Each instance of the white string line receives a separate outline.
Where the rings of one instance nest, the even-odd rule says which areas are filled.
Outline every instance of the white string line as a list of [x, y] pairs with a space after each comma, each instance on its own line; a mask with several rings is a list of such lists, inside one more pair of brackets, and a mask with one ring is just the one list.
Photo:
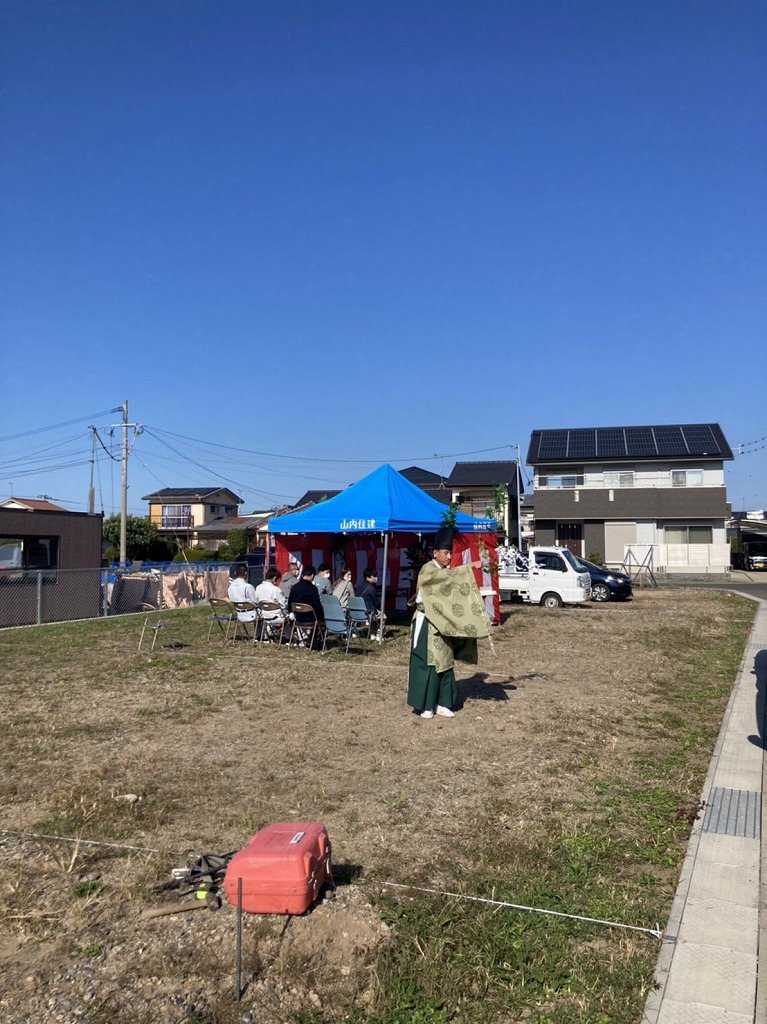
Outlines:
[[[401, 889], [405, 889], [470, 901], [553, 916], [648, 934], [660, 939], [664, 939], [664, 933], [658, 928], [653, 929], [583, 916], [479, 897], [405, 884], [373, 880], [366, 880], [379, 885]], [[69, 842], [150, 853], [161, 853], [159, 849], [141, 847], [104, 841], [89, 840], [73, 837], [66, 837], [5, 829], [0, 829], [0, 834]], [[177, 855], [180, 851], [164, 851]]]
[[624, 929], [652, 935], [660, 940], [665, 936], [659, 928], [652, 929], [578, 915], [565, 913], [485, 898], [460, 894], [422, 887], [389, 882], [378, 882], [380, 885], [402, 889], [407, 889], [469, 901], [479, 902], [495, 906], [527, 911], [607, 926], [607, 927]]
[[[6, 835], [11, 835], [68, 842], [87, 845], [91, 845], [150, 853], [161, 853], [159, 849], [141, 847], [104, 841], [89, 840], [77, 837], [67, 837], [7, 829], [2, 828], [0, 833]], [[175, 854], [179, 851], [166, 851]]]

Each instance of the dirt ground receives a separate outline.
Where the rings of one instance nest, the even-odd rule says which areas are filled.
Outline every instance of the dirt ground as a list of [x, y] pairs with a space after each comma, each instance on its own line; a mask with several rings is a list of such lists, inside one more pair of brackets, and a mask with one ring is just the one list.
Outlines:
[[[137, 619], [1, 634], [3, 769], [0, 799], [0, 880], [3, 886], [0, 1017], [8, 1024], [25, 1021], [177, 1024], [181, 1021], [249, 1021], [279, 1024], [297, 1012], [372, 1008], [377, 994], [376, 957], [395, 937], [371, 904], [387, 882], [450, 888], [471, 865], [468, 840], [477, 826], [518, 831], [582, 788], [595, 770], [606, 775], [637, 748], [637, 722], [662, 703], [663, 684], [675, 666], [655, 650], [653, 635], [700, 618], [716, 620], [722, 602], [738, 600], [703, 591], [639, 591], [633, 602], [554, 611], [504, 605], [504, 623], [481, 648], [479, 667], [457, 667], [462, 708], [454, 719], [421, 720], [406, 707], [407, 637], [402, 631], [382, 647], [355, 644], [348, 656], [205, 641], [208, 623], [205, 614], [177, 618], [182, 646], [148, 655], [136, 653]], [[191, 854], [238, 850], [259, 827], [279, 820], [324, 822], [332, 843], [337, 890], [302, 918], [244, 916], [243, 1000], [233, 1003], [235, 916], [232, 906], [147, 920], [143, 913], [175, 899], [150, 890]], [[95, 845], [42, 838], [90, 839]]]

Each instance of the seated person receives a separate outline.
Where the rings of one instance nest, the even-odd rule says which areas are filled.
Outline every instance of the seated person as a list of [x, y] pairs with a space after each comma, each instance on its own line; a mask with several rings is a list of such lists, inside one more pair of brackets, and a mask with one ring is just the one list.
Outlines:
[[349, 598], [355, 596], [354, 588], [352, 582], [352, 570], [346, 566], [334, 583], [332, 593], [339, 601], [345, 613], [348, 608]]
[[287, 599], [280, 588], [281, 575], [277, 569], [270, 569], [266, 572], [264, 581], [255, 588], [257, 602], [268, 602], [279, 605], [279, 609], [261, 612], [262, 619], [267, 626], [269, 634], [282, 629], [287, 615]]
[[291, 588], [288, 600], [288, 611], [294, 614], [295, 620], [298, 625], [312, 625], [314, 620], [308, 613], [295, 613], [294, 606], [298, 603], [310, 605], [315, 612], [317, 620], [320, 625], [324, 624], [324, 613], [319, 592], [313, 582], [315, 571], [314, 566], [305, 566], [302, 570], [301, 579]]
[[279, 586], [287, 600], [291, 589], [298, 581], [298, 563], [290, 560], [287, 571], [282, 576]]
[[381, 613], [380, 598], [377, 587], [377, 570], [374, 568], [366, 568], [363, 573], [364, 579], [364, 584], [359, 596], [364, 599], [367, 612], [373, 626], [381, 620]]
[[332, 591], [330, 579], [331, 573], [331, 566], [326, 563], [321, 563], [313, 582], [318, 591], [321, 596], [326, 595], [330, 595]]
[[246, 563], [236, 563], [235, 576], [231, 581], [228, 587], [228, 598], [232, 603], [251, 602], [255, 607], [251, 610], [236, 611], [239, 622], [254, 623], [257, 616], [256, 606], [257, 602], [256, 589], [248, 582], [249, 568]]

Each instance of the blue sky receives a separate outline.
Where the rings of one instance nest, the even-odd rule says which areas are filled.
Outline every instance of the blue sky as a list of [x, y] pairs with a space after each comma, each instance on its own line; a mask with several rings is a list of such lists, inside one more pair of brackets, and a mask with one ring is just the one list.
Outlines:
[[[736, 507], [767, 507], [767, 420], [763, 395], [767, 299], [765, 169], [767, 6], [762, 0], [582, 0], [372, 3], [298, 0], [269, 4], [236, 0], [7, 0], [0, 7], [1, 140], [0, 183], [0, 328], [7, 371], [0, 409], [0, 494], [49, 495], [75, 510], [86, 508], [93, 422], [108, 448], [114, 408], [127, 398], [131, 421], [144, 425], [130, 452], [129, 510], [146, 512], [141, 496], [159, 487], [228, 484], [243, 496], [247, 511], [295, 499], [308, 488], [343, 487], [385, 461], [448, 473], [457, 458], [523, 458], [533, 428], [719, 421], [732, 446], [747, 446], [725, 472], [729, 498]], [[94, 474], [98, 508], [119, 509], [119, 466], [99, 447]]]

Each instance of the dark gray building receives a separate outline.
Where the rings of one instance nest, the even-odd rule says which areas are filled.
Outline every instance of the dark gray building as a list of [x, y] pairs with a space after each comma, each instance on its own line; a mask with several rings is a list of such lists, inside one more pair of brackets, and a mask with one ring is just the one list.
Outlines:
[[40, 620], [40, 608], [44, 606], [46, 622], [99, 616], [101, 596], [100, 575], [103, 516], [83, 513], [1, 507], [0, 512], [0, 627], [34, 623]]
[[718, 423], [699, 424], [536, 430], [532, 433], [526, 462], [534, 471], [535, 544], [559, 544], [584, 557], [597, 553], [610, 566], [648, 564], [653, 569], [672, 573], [725, 572], [731, 563], [726, 532], [728, 513], [723, 464], [734, 457]]

